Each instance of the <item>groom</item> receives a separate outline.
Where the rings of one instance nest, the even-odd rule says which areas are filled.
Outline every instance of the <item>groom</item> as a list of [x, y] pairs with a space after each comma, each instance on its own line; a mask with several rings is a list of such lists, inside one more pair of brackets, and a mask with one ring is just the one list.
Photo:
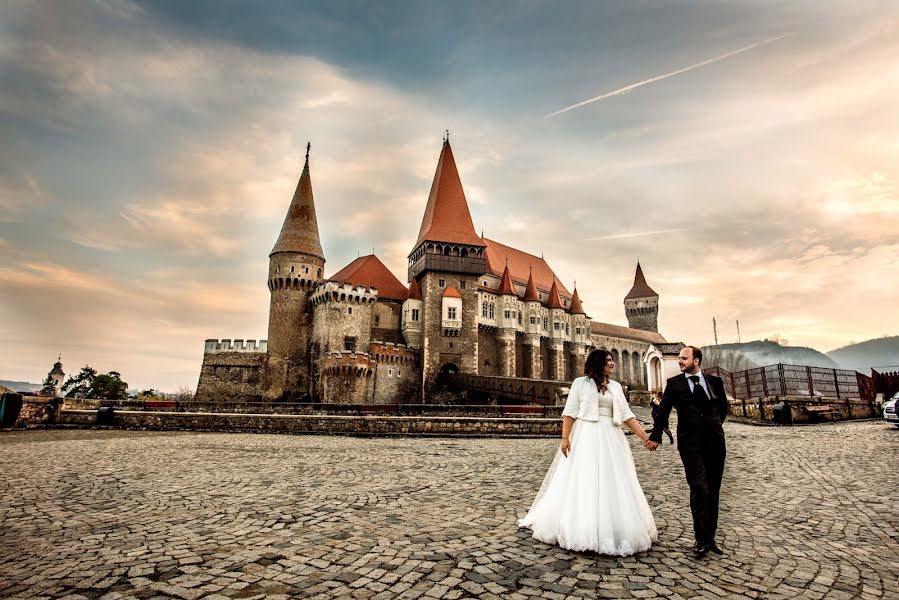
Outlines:
[[715, 541], [718, 517], [719, 495], [726, 455], [725, 440], [722, 425], [728, 413], [728, 404], [722, 380], [716, 376], [703, 374], [701, 370], [702, 353], [697, 347], [687, 346], [679, 352], [678, 364], [682, 374], [669, 378], [656, 416], [653, 429], [645, 446], [653, 452], [661, 443], [663, 431], [667, 428], [671, 409], [676, 407], [678, 414], [677, 443], [690, 489], [690, 504], [693, 520], [696, 543], [692, 550], [695, 555], [702, 556], [709, 552], [724, 554]]

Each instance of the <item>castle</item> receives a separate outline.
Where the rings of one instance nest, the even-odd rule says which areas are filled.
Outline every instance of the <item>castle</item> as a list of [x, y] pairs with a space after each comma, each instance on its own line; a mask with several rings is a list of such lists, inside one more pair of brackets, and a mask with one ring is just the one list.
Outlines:
[[329, 277], [325, 276], [325, 258], [319, 236], [307, 150], [304, 167], [277, 240], [271, 252], [268, 279], [271, 300], [267, 340], [207, 340], [196, 394], [198, 400], [275, 400], [288, 398], [331, 403], [403, 403], [427, 401], [440, 371], [566, 381], [580, 376], [587, 351], [602, 347], [610, 350], [617, 364], [616, 379], [638, 390], [647, 388], [645, 359], [655, 346], [666, 343], [657, 326], [659, 296], [649, 287], [638, 262], [633, 287], [623, 300], [629, 328], [595, 321], [586, 315], [576, 288], [570, 293], [543, 259], [476, 234], [450, 144], [447, 138], [443, 144], [416, 243], [408, 256], [408, 289], [374, 254], [358, 258]]

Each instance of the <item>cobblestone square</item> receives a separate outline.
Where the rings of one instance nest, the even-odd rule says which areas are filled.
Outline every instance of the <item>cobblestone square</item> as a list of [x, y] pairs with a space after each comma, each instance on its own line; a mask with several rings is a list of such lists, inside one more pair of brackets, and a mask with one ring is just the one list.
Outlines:
[[689, 555], [691, 529], [688, 494], [677, 453], [668, 443], [651, 455], [630, 435], [639, 475], [660, 530], [660, 542], [647, 553], [622, 559], [568, 552], [536, 541], [514, 523], [526, 512], [558, 445], [555, 439], [371, 438], [199, 433], [155, 433], [105, 430], [48, 430], [0, 433], [0, 597], [107, 598], [549, 598], [782, 598], [899, 598], [899, 512], [896, 507], [898, 430], [875, 421], [788, 428], [726, 423], [729, 453], [723, 488], [720, 541], [726, 554], [696, 559]]

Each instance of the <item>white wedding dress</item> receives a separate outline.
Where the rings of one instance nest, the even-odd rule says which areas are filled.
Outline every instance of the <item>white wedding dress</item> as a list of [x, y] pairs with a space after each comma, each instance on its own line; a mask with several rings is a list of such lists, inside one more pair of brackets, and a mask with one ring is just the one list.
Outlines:
[[618, 382], [610, 381], [607, 392], [601, 395], [592, 379], [583, 376], [573, 382], [563, 415], [576, 417], [570, 435], [570, 451], [567, 458], [559, 450], [527, 515], [518, 522], [519, 526], [531, 529], [535, 539], [576, 551], [593, 551], [601, 554], [624, 556], [647, 550], [658, 538], [655, 522], [638, 480], [629, 444], [619, 424], [633, 416]]

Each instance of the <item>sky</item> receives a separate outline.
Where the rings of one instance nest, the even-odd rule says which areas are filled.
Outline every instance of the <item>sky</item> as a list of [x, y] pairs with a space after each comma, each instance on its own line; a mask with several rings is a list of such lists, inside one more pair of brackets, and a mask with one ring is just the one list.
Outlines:
[[41, 382], [59, 354], [69, 375], [84, 365], [119, 371], [132, 388], [195, 388], [206, 338], [264, 339], [268, 320], [267, 261], [301, 171], [307, 140], [327, 276], [372, 249], [401, 281], [418, 232], [445, 129], [450, 137], [476, 229], [492, 239], [544, 257], [569, 289], [576, 281], [585, 309], [594, 320], [626, 325], [623, 305], [638, 259], [660, 299], [659, 328], [668, 340], [702, 345], [713, 342], [712, 317], [716, 317], [720, 343], [736, 341], [738, 319], [743, 341], [774, 337], [826, 351], [857, 341], [899, 333], [899, 40], [899, 4], [867, 1], [724, 2], [711, 0], [604, 2], [297, 2], [62, 0], [0, 2], [0, 349], [0, 379]]

